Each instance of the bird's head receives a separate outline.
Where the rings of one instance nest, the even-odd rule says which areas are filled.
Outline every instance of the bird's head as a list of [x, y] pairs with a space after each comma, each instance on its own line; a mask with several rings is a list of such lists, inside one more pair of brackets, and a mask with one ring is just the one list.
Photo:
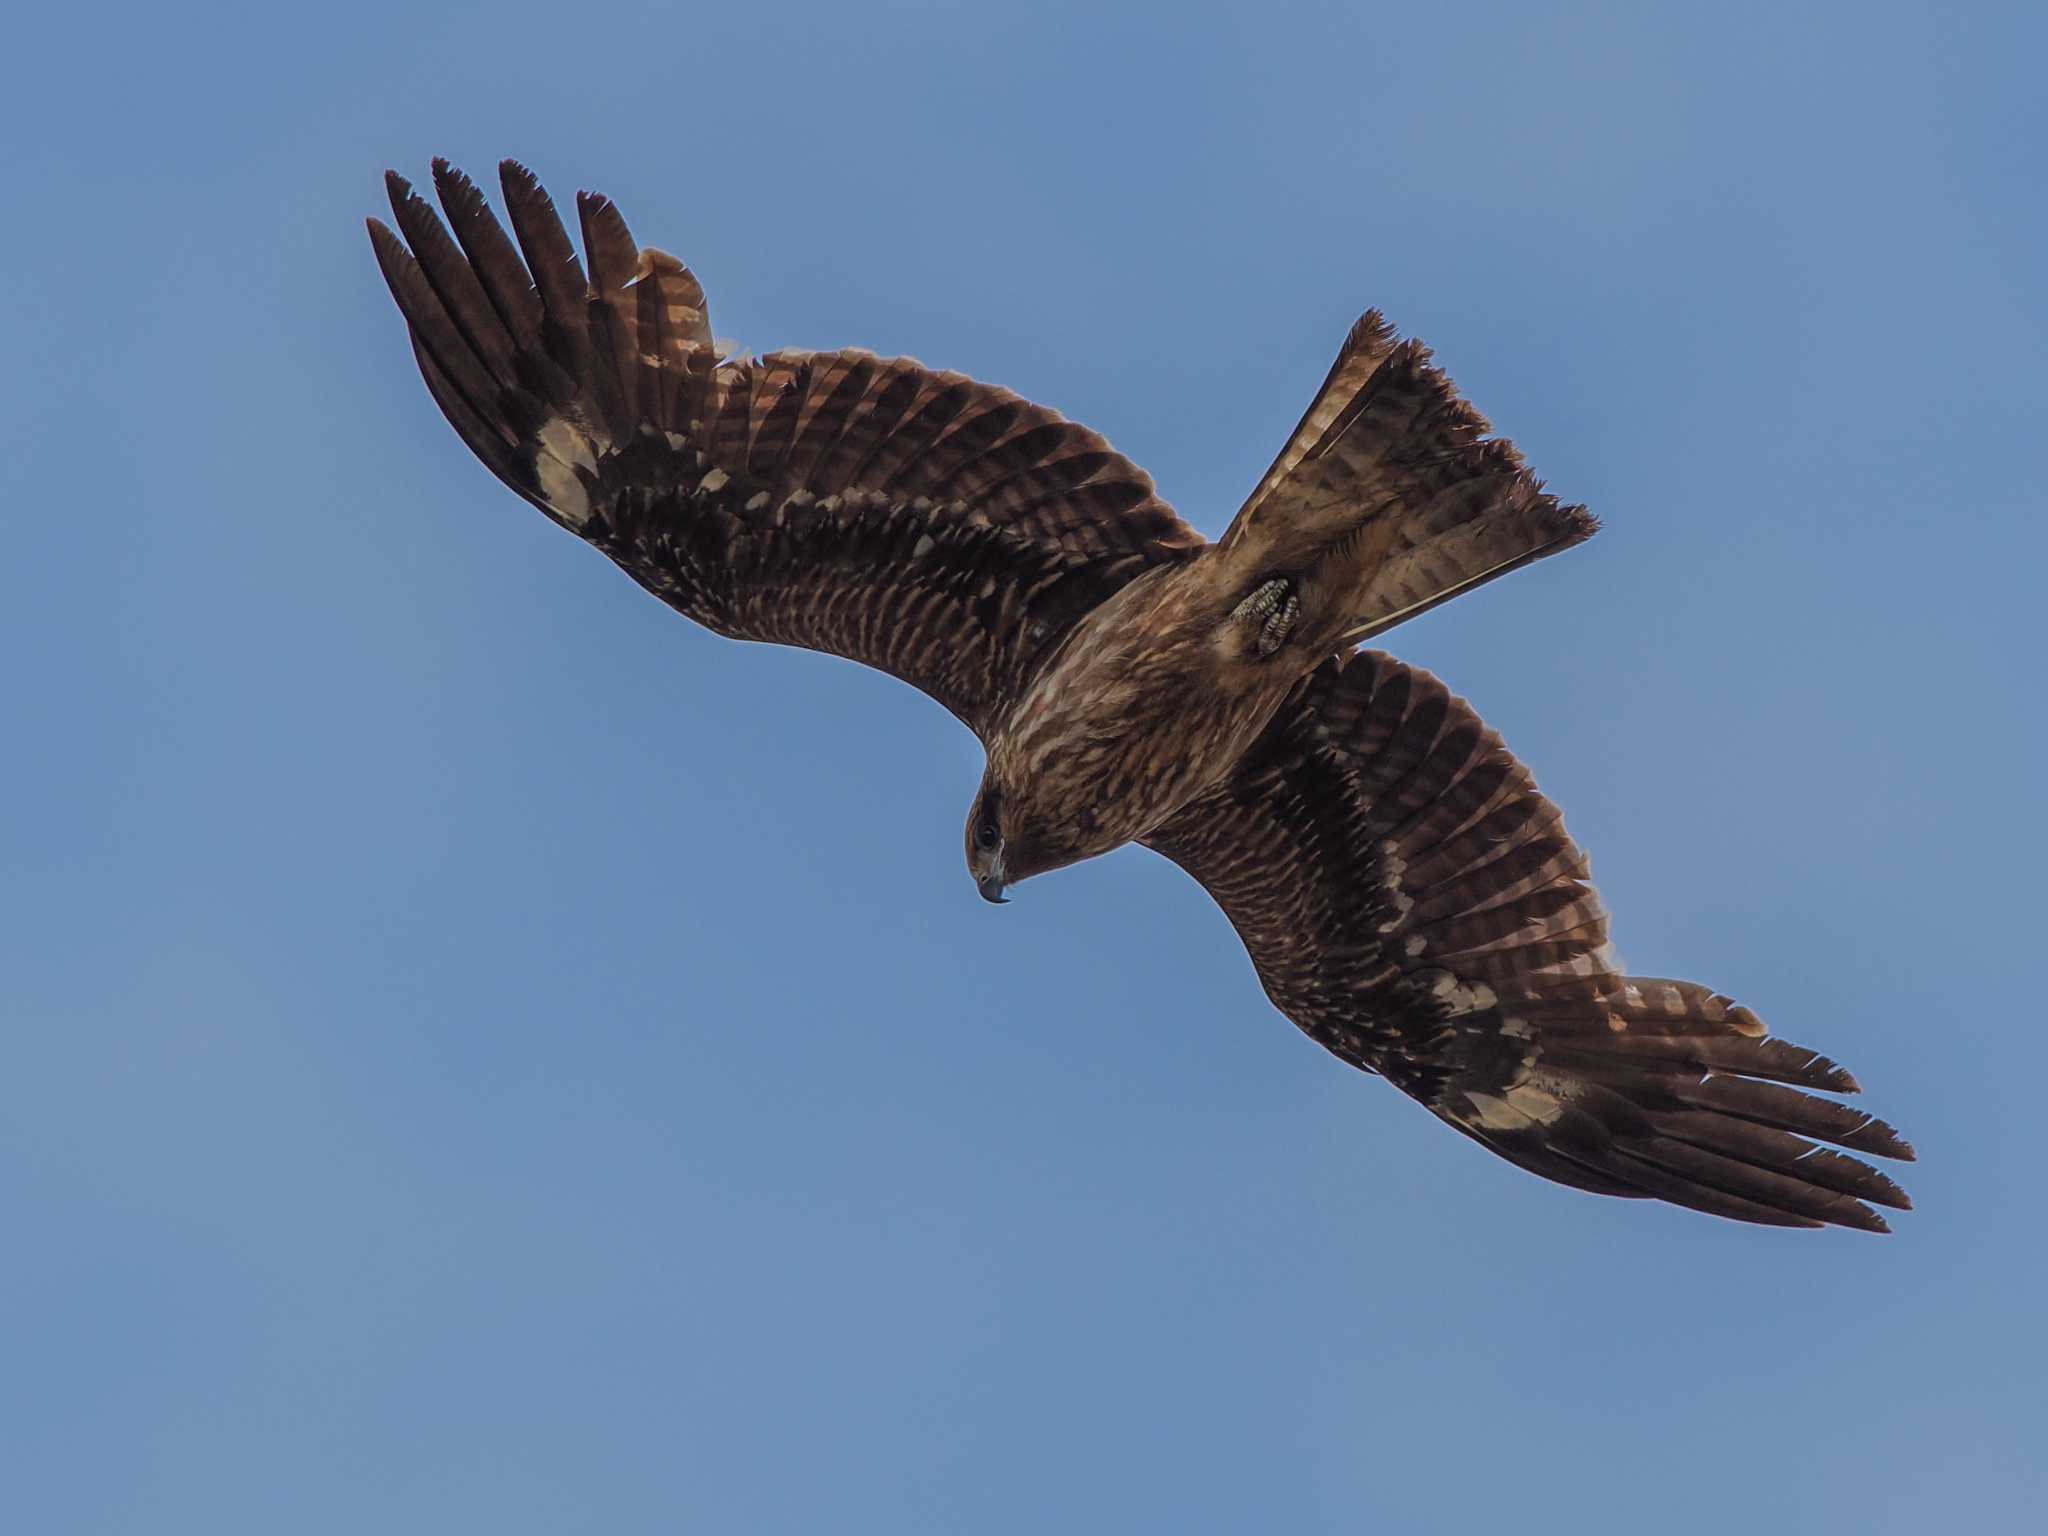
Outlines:
[[975, 797], [965, 829], [965, 847], [968, 870], [982, 898], [993, 903], [1005, 902], [1004, 889], [1029, 877], [1071, 862], [1078, 854], [1063, 849], [1051, 829], [1053, 823], [1033, 815], [1026, 798], [1006, 791], [991, 773], [985, 776]]
[[996, 904], [1007, 900], [1003, 891], [1017, 883], [1104, 851], [1115, 844], [1097, 837], [1094, 817], [1069, 818], [1044, 805], [1042, 795], [1004, 784], [992, 766], [977, 791], [964, 831], [967, 867], [982, 898]]
[[1001, 903], [1007, 900], [1003, 892], [1010, 879], [1022, 877], [1013, 871], [1009, 861], [1009, 845], [1004, 822], [1004, 795], [986, 776], [972, 804], [965, 832], [967, 866], [981, 896], [992, 903]]
[[975, 806], [967, 815], [967, 869], [984, 901], [1004, 901], [1004, 891], [1018, 882], [1105, 852], [1128, 839], [1105, 835], [1099, 820], [1085, 811], [1071, 816], [1063, 807], [1056, 783], [1050, 796], [1043, 779], [1009, 782], [996, 764], [990, 764], [975, 792]]

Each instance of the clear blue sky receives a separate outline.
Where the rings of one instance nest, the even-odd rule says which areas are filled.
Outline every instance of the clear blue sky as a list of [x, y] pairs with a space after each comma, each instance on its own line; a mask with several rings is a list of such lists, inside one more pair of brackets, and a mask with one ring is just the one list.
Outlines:
[[[2043, 19], [2028, 6], [549, 6], [139, 7], [40, 6], [11, 23], [0, 386], [7, 815], [0, 819], [0, 1501], [20, 1532], [1017, 1532], [1921, 1531], [2030, 1521], [2044, 1497], [2042, 637]], [[1367, 304], [1423, 338], [1556, 488], [1607, 519], [1600, 538], [1388, 637], [1473, 699], [1568, 810], [1637, 971], [1705, 979], [1852, 1068], [1923, 1152], [1895, 1238], [1759, 1230], [1543, 1185], [1312, 1046], [1269, 1008], [1222, 917], [1180, 872], [1136, 849], [1032, 883], [999, 912], [974, 898], [959, 849], [980, 750], [938, 707], [877, 673], [693, 630], [495, 484], [432, 409], [361, 233], [387, 164], [420, 176], [438, 151], [479, 172], [517, 153], [561, 195], [596, 185], [705, 278], [718, 330], [753, 346], [866, 344], [1006, 383], [1101, 429], [1203, 530], [1220, 532]]]

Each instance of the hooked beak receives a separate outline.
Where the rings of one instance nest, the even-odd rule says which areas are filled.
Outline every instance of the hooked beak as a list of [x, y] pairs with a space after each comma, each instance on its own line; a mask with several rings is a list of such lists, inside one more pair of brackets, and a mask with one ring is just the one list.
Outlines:
[[999, 842], [992, 856], [984, 867], [975, 872], [977, 890], [984, 900], [996, 904], [1005, 904], [1008, 899], [1003, 894], [1007, 884], [1006, 873], [1005, 847]]

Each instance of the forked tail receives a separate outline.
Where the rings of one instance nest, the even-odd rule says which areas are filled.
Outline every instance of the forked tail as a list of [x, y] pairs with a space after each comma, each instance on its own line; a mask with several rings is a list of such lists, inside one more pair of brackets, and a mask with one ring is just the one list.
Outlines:
[[1315, 649], [1343, 650], [1497, 576], [1589, 538], [1599, 524], [1582, 506], [1562, 505], [1528, 472], [1512, 442], [1485, 436], [1490, 427], [1414, 340], [1400, 341], [1377, 311], [1368, 311], [1353, 327], [1315, 400], [1220, 542], [1219, 552], [1242, 564], [1247, 577], [1284, 577], [1296, 584], [1313, 630], [1306, 638]]

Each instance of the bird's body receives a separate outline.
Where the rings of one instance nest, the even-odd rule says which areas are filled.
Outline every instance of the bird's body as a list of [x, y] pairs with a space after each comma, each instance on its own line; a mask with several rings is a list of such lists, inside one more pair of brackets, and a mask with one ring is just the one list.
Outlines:
[[1228, 773], [1318, 657], [1292, 645], [1261, 655], [1258, 621], [1233, 616], [1249, 582], [1213, 546], [1186, 563], [1142, 575], [1085, 616], [993, 729], [988, 746], [989, 779], [1004, 788], [1004, 803], [1018, 830], [1009, 834], [1011, 879], [1020, 879], [1139, 840]]
[[1416, 345], [1369, 314], [1354, 327], [1314, 402], [1223, 538], [1206, 544], [1101, 437], [999, 388], [860, 351], [726, 357], [712, 341], [703, 289], [674, 258], [636, 246], [608, 200], [581, 197], [587, 278], [546, 196], [521, 167], [504, 168], [516, 249], [467, 180], [437, 161], [435, 179], [455, 237], [395, 175], [391, 199], [406, 243], [372, 220], [373, 241], [435, 400], [498, 477], [671, 605], [721, 634], [827, 650], [889, 671], [933, 695], [978, 733], [988, 761], [966, 825], [966, 861], [982, 894], [1134, 841], [1160, 851], [1196, 878], [1230, 916], [1274, 1004], [1341, 1059], [1378, 1074], [1505, 1158], [1562, 1183], [1780, 1225], [1884, 1227], [1868, 1204], [1908, 1204], [1885, 1176], [1819, 1141], [1887, 1157], [1912, 1153], [1884, 1123], [1803, 1090], [1854, 1091], [1854, 1079], [1822, 1057], [1768, 1038], [1755, 1017], [1704, 987], [1619, 973], [1583, 857], [1521, 763], [1437, 679], [1356, 643], [1440, 602], [1591, 535], [1593, 520], [1548, 495]]

